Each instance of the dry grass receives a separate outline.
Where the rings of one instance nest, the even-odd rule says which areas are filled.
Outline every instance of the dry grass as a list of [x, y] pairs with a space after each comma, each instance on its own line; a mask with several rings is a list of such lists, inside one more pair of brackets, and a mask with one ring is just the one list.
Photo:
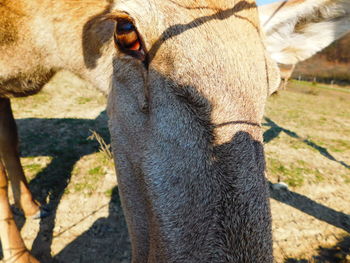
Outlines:
[[[45, 262], [128, 262], [130, 257], [130, 249], [126, 228], [117, 194], [115, 175], [109, 149], [109, 139], [105, 112], [105, 98], [93, 89], [69, 73], [58, 74], [41, 93], [32, 97], [14, 100], [13, 104], [21, 138], [22, 161], [32, 189], [37, 197], [54, 211], [53, 215], [40, 223], [27, 221], [22, 230], [27, 245], [33, 248], [33, 253]], [[275, 255], [277, 263], [308, 262], [341, 262], [350, 262], [349, 255], [350, 210], [349, 206], [350, 172], [350, 93], [334, 90], [331, 86], [300, 82], [292, 82], [287, 91], [282, 91], [279, 95], [269, 99], [264, 122], [268, 177], [272, 184], [281, 181], [288, 183], [291, 191], [279, 191], [271, 190]], [[92, 136], [101, 142], [87, 139]]]
[[350, 263], [350, 210], [349, 206], [350, 198], [349, 192], [350, 186], [350, 93], [343, 87], [338, 87], [322, 84], [292, 81], [286, 91], [282, 91], [276, 96], [270, 98], [267, 107], [264, 125], [266, 129], [264, 134], [268, 177], [272, 184], [281, 181], [287, 183], [290, 191], [272, 191], [272, 212], [274, 221], [273, 225], [276, 262], [289, 262]]
[[[109, 137], [105, 110], [106, 98], [87, 84], [68, 72], [61, 72], [54, 77], [41, 93], [31, 97], [16, 99], [12, 103], [19, 130], [22, 161], [26, 175], [30, 183], [30, 187], [39, 201], [47, 205], [52, 212], [51, 216], [41, 221], [31, 221], [23, 222], [23, 218], [17, 218], [27, 245], [42, 262], [125, 262], [130, 256], [129, 242], [127, 236], [127, 232], [118, 197], [118, 192], [114, 167], [109, 148]], [[107, 249], [111, 244], [115, 244], [115, 248]]]
[[279, 180], [285, 181], [292, 186], [300, 186], [307, 184], [327, 183], [328, 180], [338, 184], [349, 183], [350, 179], [350, 107], [348, 107], [350, 99], [350, 93], [337, 91], [324, 84], [314, 85], [310, 83], [292, 81], [287, 91], [279, 94], [279, 96], [271, 97], [266, 110], [265, 125], [267, 129], [265, 133], [266, 149], [270, 179], [275, 182]]
[[346, 83], [350, 83], [350, 63], [339, 63], [327, 61], [324, 57], [319, 56], [315, 56], [297, 65], [293, 75], [294, 79], [314, 80], [330, 83], [338, 83], [342, 84]]

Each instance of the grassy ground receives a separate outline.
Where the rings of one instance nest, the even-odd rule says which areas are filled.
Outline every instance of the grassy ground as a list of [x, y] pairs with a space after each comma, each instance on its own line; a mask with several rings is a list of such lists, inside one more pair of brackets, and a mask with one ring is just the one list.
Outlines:
[[294, 187], [310, 184], [324, 183], [330, 180], [335, 183], [344, 184], [350, 184], [350, 109], [349, 105], [350, 95], [346, 89], [332, 88], [328, 85], [291, 81], [288, 91], [282, 92], [278, 95], [270, 98], [267, 108], [264, 125], [267, 129], [264, 135], [265, 140], [269, 174], [274, 181], [281, 180]]
[[[128, 262], [130, 258], [130, 246], [117, 192], [113, 163], [107, 149], [101, 150], [94, 131], [108, 144], [109, 140], [106, 115], [104, 111], [106, 99], [101, 95], [69, 73], [64, 72], [57, 75], [41, 93], [32, 97], [14, 100], [13, 105], [21, 139], [22, 162], [31, 187], [36, 197], [53, 211], [52, 216], [39, 222], [18, 220], [27, 244], [36, 256], [45, 262], [123, 262]], [[263, 122], [268, 178], [271, 183], [271, 202], [273, 219], [274, 245], [276, 263], [308, 262], [337, 263], [350, 262], [350, 209], [349, 205], [350, 173], [350, 94], [331, 86], [293, 81], [287, 90], [269, 99], [265, 118]], [[279, 190], [274, 183], [283, 182], [289, 185], [289, 190]]]
[[[37, 199], [52, 211], [52, 215], [40, 221], [29, 220], [25, 223], [21, 217], [17, 218], [27, 245], [42, 262], [65, 262], [69, 263], [80, 262], [127, 262], [130, 256], [130, 251], [126, 228], [119, 200], [113, 161], [108, 150], [102, 148], [96, 137], [104, 142], [109, 143], [109, 136], [105, 111], [106, 101], [105, 97], [73, 75], [67, 72], [61, 72], [38, 94], [31, 97], [15, 99], [12, 104], [19, 131], [22, 159], [22, 163], [31, 188]], [[106, 249], [114, 243], [114, 248]]]
[[289, 191], [277, 190], [271, 187], [274, 239], [274, 245], [277, 262], [342, 262], [350, 262], [350, 216], [349, 197], [350, 181], [350, 94], [347, 89], [329, 85], [304, 82], [292, 81], [286, 91], [282, 91], [276, 96], [271, 97], [268, 101], [264, 123], [265, 129], [264, 137], [267, 162], [267, 174], [271, 183], [283, 182], [289, 185]]

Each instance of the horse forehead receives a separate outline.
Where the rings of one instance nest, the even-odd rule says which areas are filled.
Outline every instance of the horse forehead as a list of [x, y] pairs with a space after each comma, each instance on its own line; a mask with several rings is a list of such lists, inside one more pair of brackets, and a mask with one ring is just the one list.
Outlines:
[[115, 9], [124, 9], [124, 11], [130, 11], [139, 15], [143, 15], [148, 16], [153, 15], [170, 11], [174, 12], [174, 7], [177, 12], [183, 13], [185, 10], [195, 14], [197, 9], [202, 11], [209, 10], [216, 11], [228, 9], [234, 9], [235, 6], [239, 6], [239, 9], [243, 10], [246, 9], [250, 9], [256, 7], [255, 0], [120, 0], [115, 3]]
[[[135, 4], [140, 6], [147, 5], [158, 4], [156, 5], [163, 6], [169, 4], [173, 4], [177, 5], [181, 7], [194, 8], [203, 8], [226, 7], [233, 6], [237, 0], [120, 0], [116, 2], [118, 3], [131, 4]], [[253, 2], [253, 0], [244, 0], [240, 2]]]
[[190, 10], [201, 9], [220, 9], [231, 8], [235, 5], [235, 1], [233, 0], [164, 0], [180, 7], [185, 8]]
[[[179, 51], [178, 48], [183, 49], [183, 41], [188, 41], [189, 37], [197, 37], [196, 42], [197, 50], [201, 50], [210, 43], [204, 41], [209, 39], [212, 46], [216, 44], [221, 47], [226, 47], [231, 46], [227, 50], [234, 50], [231, 44], [233, 39], [235, 39], [236, 44], [242, 46], [242, 41], [238, 41], [240, 38], [240, 34], [245, 33], [245, 40], [251, 40], [255, 41], [257, 37], [260, 37], [258, 30], [258, 19], [255, 7], [255, 1], [245, 0], [176, 0], [118, 0], [115, 9], [129, 13], [135, 20], [138, 28], [142, 35], [147, 47], [151, 51], [158, 51], [159, 47], [172, 45], [172, 49], [166, 51], [169, 57]], [[188, 46], [184, 46], [186, 50], [193, 50], [193, 45]], [[217, 9], [212, 6], [219, 6], [224, 8]]]
[[180, 7], [182, 7], [190, 9], [213, 9], [220, 10], [231, 8], [238, 4], [238, 5], [255, 6], [255, 0], [155, 0], [157, 1], [165, 3], [166, 2], [174, 4]]

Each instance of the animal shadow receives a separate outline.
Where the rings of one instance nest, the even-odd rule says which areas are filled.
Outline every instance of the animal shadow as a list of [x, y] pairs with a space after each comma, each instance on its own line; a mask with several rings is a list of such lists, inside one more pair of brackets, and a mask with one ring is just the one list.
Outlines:
[[69, 244], [54, 258], [54, 262], [65, 263], [77, 262], [92, 263], [98, 262], [105, 263], [113, 263], [130, 262], [131, 255], [130, 246], [126, 225], [119, 198], [118, 189], [116, 186], [112, 192], [112, 197], [109, 206], [109, 213], [108, 217], [97, 219], [89, 229]]
[[[47, 218], [41, 219], [39, 232], [33, 243], [32, 252], [41, 262], [122, 262], [119, 260], [129, 256], [127, 231], [120, 205], [117, 188], [113, 190], [112, 196], [109, 206], [109, 217], [97, 220], [89, 230], [69, 245], [54, 259], [51, 255], [51, 247], [53, 239], [53, 231], [55, 226], [56, 212], [66, 188], [70, 181], [74, 165], [84, 156], [100, 151], [98, 141], [88, 140], [92, 130], [96, 131], [109, 145], [109, 136], [106, 113], [102, 112], [96, 119], [76, 119], [72, 118], [54, 119], [29, 118], [16, 120], [19, 129], [21, 157], [51, 156], [52, 160], [48, 166], [37, 174], [35, 178], [30, 181], [30, 188], [36, 198], [50, 210], [51, 214]], [[24, 217], [16, 216], [16, 222], [21, 229], [25, 222]], [[121, 244], [118, 249], [109, 244]], [[118, 257], [118, 261], [113, 261], [113, 257]], [[99, 238], [102, 232], [103, 239]], [[0, 248], [0, 259], [2, 254]]]

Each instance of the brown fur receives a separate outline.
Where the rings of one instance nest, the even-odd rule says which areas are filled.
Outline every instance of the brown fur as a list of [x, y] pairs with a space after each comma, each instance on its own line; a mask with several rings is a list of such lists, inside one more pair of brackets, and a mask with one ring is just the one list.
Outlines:
[[[109, 39], [112, 31], [114, 23], [110, 21], [101, 21], [102, 25], [111, 25], [102, 31], [96, 32], [89, 28], [84, 31], [84, 27], [93, 16], [101, 18], [106, 9], [111, 4], [103, 1], [41, 1], [25, 0], [21, 1], [0, 1], [0, 108], [1, 112], [0, 125], [0, 172], [0, 183], [3, 191], [0, 191], [0, 234], [5, 260], [18, 263], [39, 262], [28, 253], [14, 221], [7, 198], [7, 175], [11, 181], [16, 205], [21, 208], [27, 217], [36, 214], [39, 209], [38, 205], [31, 195], [20, 163], [17, 145], [18, 141], [16, 128], [11, 109], [10, 102], [7, 98], [30, 95], [39, 92], [45, 83], [61, 68], [69, 69], [89, 80], [87, 76], [89, 67], [83, 58], [99, 58], [101, 55], [96, 47], [95, 43], [101, 43]], [[101, 77], [91, 74], [92, 82], [102, 89], [108, 90], [107, 80], [110, 74], [104, 77], [106, 81], [102, 81]], [[88, 50], [89, 45], [83, 45], [83, 34], [94, 48]], [[65, 14], [64, 19], [61, 14]]]
[[285, 90], [287, 86], [289, 79], [291, 78], [295, 68], [295, 64], [290, 65], [278, 64], [280, 70], [281, 80], [280, 89]]
[[[212, 7], [208, 0], [201, 4], [207, 8], [189, 10], [185, 7], [178, 12], [178, 3], [186, 7], [186, 1], [170, 1], [158, 6], [161, 17], [152, 31], [142, 12], [149, 13], [146, 4], [139, 10], [134, 10], [132, 5], [117, 5], [116, 8], [124, 10], [134, 18], [146, 42], [150, 63], [148, 70], [135, 61], [116, 57], [112, 89], [109, 100], [110, 129], [118, 170], [118, 183], [133, 248], [133, 262], [272, 262], [270, 223], [266, 184], [263, 174], [264, 166], [262, 155], [260, 121], [268, 91], [269, 80], [275, 82], [276, 76], [269, 75], [271, 65], [266, 63], [264, 51], [257, 23], [256, 11], [251, 3], [241, 1], [227, 9], [217, 7], [225, 7], [229, 2], [221, 1]], [[139, 99], [144, 93], [145, 84], [144, 73], [149, 84], [150, 99], [148, 115], [140, 111]], [[244, 29], [244, 33], [233, 29], [229, 24]], [[250, 53], [250, 59], [246, 60], [246, 53]], [[128, 73], [133, 78], [124, 79]], [[249, 72], [260, 72], [254, 76]], [[188, 40], [195, 41], [194, 46]]]
[[14, 1], [7, 0], [3, 0], [0, 4], [0, 46], [10, 45], [18, 41], [18, 36], [19, 32], [18, 31], [19, 21], [21, 17], [23, 15], [18, 7], [19, 5], [20, 7], [20, 2], [15, 3], [14, 5]]

